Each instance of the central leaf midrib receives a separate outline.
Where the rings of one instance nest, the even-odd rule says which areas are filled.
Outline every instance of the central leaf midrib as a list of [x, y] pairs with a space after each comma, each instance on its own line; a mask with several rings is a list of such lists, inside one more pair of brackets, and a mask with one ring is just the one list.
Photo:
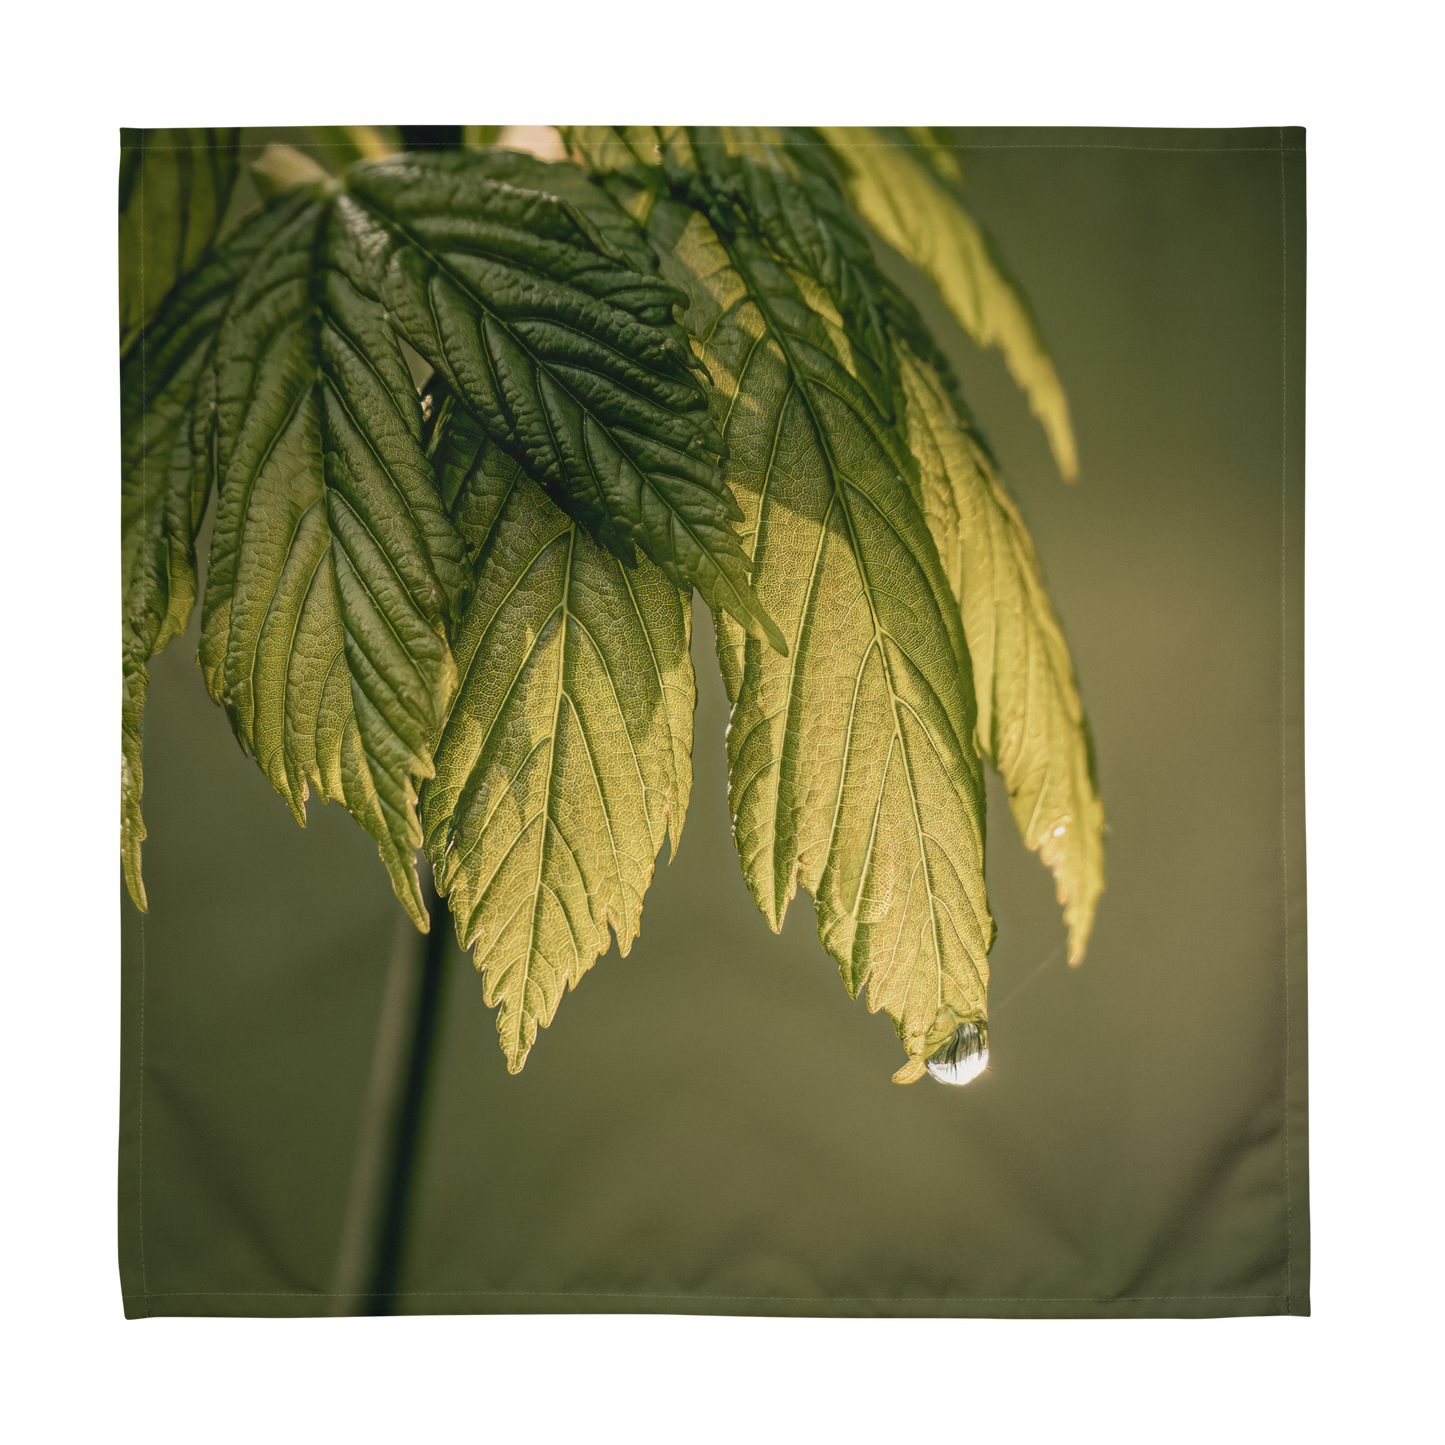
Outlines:
[[[932, 875], [911, 764], [898, 713], [899, 700], [891, 664], [883, 644], [884, 632], [872, 596], [873, 586], [859, 542], [855, 524], [828, 435], [808, 395], [802, 372], [793, 354], [790, 335], [779, 325], [760, 286], [756, 284], [732, 245], [720, 233], [719, 240], [748, 285], [783, 354], [793, 380], [793, 389], [802, 396], [827, 465], [832, 488], [847, 526], [851, 546], [867, 598], [874, 632], [873, 645], [878, 648], [888, 688], [894, 735], [901, 741], [911, 807], [921, 862], [925, 872], [930, 921], [939, 965], [939, 988], [941, 997], [943, 946], [934, 905]], [[840, 774], [839, 793], [840, 801], [848, 767], [846, 753]], [[836, 813], [827, 851], [831, 857], [836, 836]]]
[[[596, 636], [577, 614], [571, 613], [579, 628], [580, 633], [591, 645], [609, 685], [615, 710], [622, 723], [642, 796], [645, 816], [648, 788], [627, 715], [620, 698], [612, 668]], [[608, 830], [609, 841], [614, 857], [615, 872], [620, 886], [622, 881], [610, 811], [607, 805], [607, 794], [598, 776], [590, 742], [575, 701], [569, 694], [569, 699], [592, 769]], [[665, 695], [660, 695], [658, 700], [665, 714]], [[638, 619], [645, 636], [646, 626], [639, 614]], [[669, 724], [669, 743], [672, 731]], [[625, 916], [624, 923], [630, 922]]]
[[[750, 616], [753, 610], [746, 607], [719, 554], [703, 540], [691, 523], [671, 502], [643, 468], [617, 440], [612, 428], [603, 420], [561, 379], [535, 353], [517, 334], [514, 328], [504, 319], [496, 314], [468, 283], [435, 252], [423, 244], [403, 222], [395, 219], [373, 202], [367, 201], [366, 205], [399, 235], [430, 261], [439, 273], [444, 274], [458, 289], [471, 298], [476, 306], [511, 338], [521, 351], [528, 356], [539, 371], [544, 371], [557, 387], [566, 394], [581, 411], [590, 417], [629, 462], [641, 480], [662, 503], [670, 515], [683, 529], [703, 554], [712, 561], [717, 573], [719, 587], [725, 587], [735, 598], [744, 616]], [[614, 307], [638, 326], [645, 325], [620, 308]], [[619, 389], [630, 390], [618, 382]], [[638, 361], [637, 365], [645, 370], [644, 364]], [[679, 450], [670, 443], [660, 443]], [[441, 332], [437, 341], [441, 343]]]
[[[282, 737], [280, 747], [283, 765], [289, 779], [289, 769], [285, 766], [289, 759], [285, 724], [290, 687], [291, 668], [295, 653], [295, 643], [316, 579], [327, 560], [328, 548], [320, 550], [313, 566], [295, 616], [287, 649], [282, 688]], [[288, 548], [288, 558], [307, 517], [320, 505], [324, 505], [324, 496], [306, 508], [299, 519]], [[257, 636], [257, 655], [260, 650], [260, 639], [265, 630], [265, 623]], [[272, 612], [268, 611], [267, 623]], [[304, 779], [304, 766], [301, 770]]]
[[[638, 618], [647, 647], [653, 673], [657, 680], [663, 715], [667, 716], [667, 688], [657, 656], [656, 649], [651, 633], [643, 616], [642, 609], [625, 567], [617, 566], [617, 571], [627, 592], [635, 614]], [[675, 794], [681, 791], [681, 781], [677, 774], [675, 751], [670, 748], [669, 756]], [[667, 721], [669, 740], [673, 741], [673, 729], [670, 717]], [[647, 790], [644, 784], [644, 797]], [[615, 681], [613, 685], [615, 697]], [[680, 604], [686, 606], [687, 602]]]
[[[549, 535], [518, 570], [516, 576], [497, 602], [485, 624], [470, 657], [441, 731], [443, 741], [457, 703], [470, 686], [472, 670], [484, 651], [487, 638], [503, 613], [507, 603], [548, 550], [562, 537], [564, 529], [560, 528]], [[499, 702], [492, 720], [478, 750], [478, 758], [486, 748], [528, 662], [534, 654], [546, 626], [556, 611], [555, 606], [547, 614], [530, 645], [525, 650], [517, 670]], [[504, 501], [499, 518], [507, 505]], [[439, 740], [438, 751], [442, 744]]]
[[542, 827], [527, 944], [523, 962], [522, 992], [515, 1018], [514, 1050], [519, 1054], [525, 1033], [525, 991], [532, 977], [532, 960], [535, 949], [542, 883], [548, 855], [552, 820], [550, 811], [555, 777], [557, 734], [562, 700], [565, 695], [566, 625], [569, 611], [570, 583], [576, 548], [577, 526], [575, 522], [571, 528], [567, 563], [561, 593], [557, 677], [545, 788], [540, 810]]
[[[447, 262], [446, 253], [438, 252], [422, 241], [410, 227], [371, 199], [364, 200], [353, 195], [352, 199], [370, 209], [387, 226], [433, 265], [435, 269], [471, 300], [486, 317], [503, 330], [539, 371], [543, 371], [588, 416], [611, 437], [613, 431], [553, 370], [518, 333], [514, 325], [498, 313], [464, 276]], [[615, 311], [637, 327], [656, 331], [626, 309], [581, 290], [569, 280], [558, 281], [555, 277], [541, 276], [564, 289], [572, 291], [586, 301]], [[462, 254], [474, 255], [523, 274], [536, 277], [542, 275], [509, 258], [481, 250]], [[663, 404], [639, 392], [625, 381], [596, 372], [608, 384], [650, 406], [663, 409]], [[598, 344], [598, 339], [562, 319], [546, 316], [539, 319], [590, 344]], [[619, 351], [609, 343], [601, 343], [639, 370], [650, 371], [650, 367], [640, 359]], [[430, 306], [434, 326], [436, 321], [435, 306]], [[675, 450], [682, 450], [669, 442], [661, 442]], [[442, 336], [441, 327], [436, 328], [439, 343]], [[583, 365], [578, 370], [592, 370]]]
[[[332, 391], [341, 401], [356, 431], [401, 500], [422, 544], [423, 551], [429, 553], [426, 535], [405, 491], [396, 480], [391, 467], [380, 454], [368, 428], [361, 426], [356, 413], [346, 400], [335, 374], [325, 365], [319, 335], [317, 348], [318, 372], [324, 375]], [[399, 411], [392, 388], [376, 368], [370, 352], [350, 331], [336, 312], [322, 300], [318, 302], [318, 312], [371, 375], [381, 396], [390, 402], [394, 411]], [[327, 268], [351, 284], [343, 272], [333, 266]], [[410, 429], [405, 427], [405, 418], [401, 417], [404, 431], [410, 436]], [[397, 572], [398, 579], [410, 594], [405, 582]], [[422, 449], [418, 441], [417, 448], [419, 455]]]
[[[262, 455], [254, 466], [247, 468], [239, 504], [239, 514], [234, 557], [236, 576], [231, 580], [230, 597], [234, 602], [240, 581], [241, 558], [245, 552], [252, 509], [251, 500], [255, 488], [272, 455], [311, 393], [314, 383], [308, 382], [299, 387], [280, 424], [274, 428]], [[278, 588], [273, 587], [264, 616], [256, 629], [254, 644], [246, 643], [251, 662], [246, 675], [246, 684], [250, 698], [247, 732], [254, 734], [256, 707], [255, 673], [258, 660], [260, 638], [277, 604]], [[234, 702], [236, 684], [229, 679], [228, 655], [222, 661], [222, 675], [227, 696]], [[229, 655], [234, 620], [234, 608], [230, 607], [227, 620], [227, 651]], [[246, 410], [240, 413], [243, 419], [254, 402], [255, 389], [253, 385], [249, 390]], [[261, 364], [259, 358], [255, 370], [259, 374]], [[325, 485], [323, 480], [321, 496], [324, 500]]]

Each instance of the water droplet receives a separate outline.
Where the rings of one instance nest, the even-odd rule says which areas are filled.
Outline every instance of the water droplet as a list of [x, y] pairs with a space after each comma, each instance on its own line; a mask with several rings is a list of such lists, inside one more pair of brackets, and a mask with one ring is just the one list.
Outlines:
[[939, 1082], [961, 1086], [970, 1082], [986, 1069], [988, 1061], [987, 1023], [983, 1020], [973, 1020], [959, 1026], [950, 1041], [927, 1061], [928, 1072]]

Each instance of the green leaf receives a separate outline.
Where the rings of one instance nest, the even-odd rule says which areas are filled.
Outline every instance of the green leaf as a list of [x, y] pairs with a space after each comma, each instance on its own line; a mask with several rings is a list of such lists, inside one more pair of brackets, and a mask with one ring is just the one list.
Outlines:
[[716, 464], [719, 437], [708, 418], [706, 394], [693, 376], [686, 335], [671, 318], [678, 294], [656, 275], [632, 269], [640, 251], [620, 249], [589, 216], [607, 209], [611, 228], [633, 228], [631, 220], [596, 187], [585, 211], [566, 194], [584, 182], [573, 167], [504, 151], [463, 151], [357, 167], [348, 177], [348, 195], [374, 287], [411, 345], [434, 366], [501, 447], [564, 509], [625, 563], [633, 563], [636, 545], [679, 587], [696, 586], [711, 607], [729, 611], [753, 634], [782, 647], [781, 635], [754, 598], [734, 525], [739, 513]]
[[239, 171], [238, 130], [121, 130], [119, 230], [120, 278], [120, 350], [125, 354], [144, 326], [154, 317], [171, 291], [200, 264], [219, 233]]
[[237, 286], [216, 337], [213, 361], [219, 501], [205, 594], [200, 660], [211, 696], [224, 705], [239, 739], [303, 823], [309, 792], [342, 802], [374, 837], [398, 895], [420, 928], [428, 924], [412, 859], [422, 837], [414, 809], [416, 781], [432, 774], [432, 744], [457, 680], [444, 630], [470, 588], [461, 539], [444, 513], [421, 447], [421, 420], [407, 368], [379, 305], [360, 294], [350, 278], [364, 272], [352, 210], [341, 194], [314, 187], [288, 195], [261, 218], [272, 233]]
[[[411, 858], [421, 837], [413, 809], [415, 782], [431, 774], [432, 749], [456, 676], [445, 633], [470, 588], [462, 541], [446, 518], [421, 448], [422, 424], [396, 328], [480, 416], [498, 445], [598, 527], [631, 567], [639, 538], [675, 587], [696, 583], [713, 606], [727, 606], [779, 646], [782, 638], [755, 603], [732, 519], [739, 511], [720, 478], [713, 430], [683, 331], [670, 317], [678, 292], [625, 262], [624, 243], [641, 258], [634, 222], [576, 171], [501, 152], [409, 156], [354, 166], [343, 181], [301, 182], [243, 232], [275, 227], [234, 286], [204, 371], [211, 379], [200, 424], [212, 429], [220, 499], [206, 594], [201, 660], [212, 695], [226, 706], [238, 736], [302, 820], [309, 791], [342, 800], [375, 837], [399, 894], [419, 923], [425, 920]], [[137, 689], [126, 716], [138, 719]]]
[[919, 464], [921, 505], [962, 613], [978, 699], [977, 743], [1006, 781], [1013, 815], [1025, 842], [1052, 871], [1069, 933], [1069, 963], [1083, 959], [1103, 881], [1103, 810], [1098, 793], [1090, 738], [1067, 646], [1045, 589], [1031, 540], [976, 431], [960, 417], [937, 370], [901, 346], [909, 442]]
[[887, 331], [887, 284], [827, 162], [826, 149], [812, 132], [788, 127], [629, 127], [617, 132], [606, 128], [577, 128], [565, 134], [575, 153], [598, 175], [615, 174], [672, 194], [702, 211], [723, 238], [731, 237], [740, 224], [754, 232], [794, 273], [795, 281], [815, 298], [821, 290], [849, 332], [855, 374], [886, 419], [896, 417], [896, 367]]
[[848, 171], [847, 191], [858, 211], [886, 243], [933, 280], [947, 306], [968, 334], [981, 346], [998, 345], [1010, 371], [1044, 430], [1061, 475], [1068, 481], [1077, 477], [1078, 463], [1067, 400], [1026, 296], [1004, 267], [996, 247], [982, 226], [964, 210], [940, 179], [906, 149], [886, 142], [868, 128], [823, 127], [819, 129]]
[[716, 386], [715, 405], [728, 449], [727, 477], [743, 507], [755, 589], [789, 642], [787, 656], [765, 649], [719, 618], [719, 652], [734, 707], [728, 738], [731, 808], [744, 872], [758, 905], [776, 930], [799, 882], [816, 898], [820, 934], [853, 997], [866, 987], [869, 1009], [888, 1011], [913, 1063], [899, 1074], [903, 1083], [967, 1021], [987, 1017], [988, 950], [994, 934], [983, 882], [984, 798], [980, 763], [972, 740], [975, 710], [961, 621], [916, 496], [916, 463], [856, 377], [856, 356], [839, 312], [740, 221], [723, 237], [695, 210], [659, 200], [648, 221], [656, 250], [689, 296], [688, 324]]
[[127, 886], [136, 905], [144, 912], [146, 899], [141, 873], [140, 845], [146, 834], [142, 814], [141, 722], [148, 679], [147, 661], [186, 629], [198, 593], [195, 541], [213, 488], [215, 463], [214, 378], [210, 369], [215, 337], [235, 286], [271, 238], [282, 217], [268, 214], [233, 238], [185, 282], [163, 314], [142, 335], [122, 362], [122, 648], [123, 670], [122, 741], [122, 857]]
[[562, 996], [610, 945], [609, 925], [624, 956], [637, 935], [642, 904], [666, 832], [676, 852], [691, 786], [691, 742], [695, 687], [689, 652], [689, 599], [652, 563], [624, 567], [554, 505], [468, 414], [456, 407], [439, 419], [434, 456], [440, 493], [448, 498], [475, 560], [476, 590], [454, 642], [462, 680], [436, 750], [436, 774], [421, 790], [426, 849], [465, 946], [473, 948], [511, 1072], [520, 1071], [539, 1028], [550, 1024]]

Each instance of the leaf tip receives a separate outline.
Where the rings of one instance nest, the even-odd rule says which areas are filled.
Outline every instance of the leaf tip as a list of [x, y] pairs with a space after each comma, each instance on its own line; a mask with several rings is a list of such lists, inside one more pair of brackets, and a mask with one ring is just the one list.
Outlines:
[[762, 630], [762, 636], [777, 653], [784, 657], [789, 656], [788, 644], [781, 631], [766, 612], [758, 607], [758, 620]]
[[[148, 902], [141, 869], [141, 842], [146, 835], [143, 821], [137, 816], [134, 824], [122, 823], [122, 869], [127, 891], [135, 907], [143, 914], [148, 913]], [[137, 803], [136, 810], [138, 816], [139, 808]]]

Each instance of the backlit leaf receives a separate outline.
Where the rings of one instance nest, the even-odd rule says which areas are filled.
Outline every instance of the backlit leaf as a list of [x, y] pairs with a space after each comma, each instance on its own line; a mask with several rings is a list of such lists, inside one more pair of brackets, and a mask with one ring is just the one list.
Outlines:
[[687, 319], [716, 387], [714, 407], [728, 447], [727, 477], [742, 505], [756, 591], [788, 640], [787, 656], [768, 650], [721, 620], [719, 653], [735, 704], [728, 737], [731, 805], [744, 872], [758, 906], [776, 929], [799, 882], [816, 898], [821, 937], [854, 997], [866, 987], [869, 1008], [888, 1011], [912, 1061], [942, 1049], [963, 1021], [986, 1017], [987, 955], [994, 933], [983, 886], [983, 778], [972, 738], [975, 710], [960, 617], [916, 497], [915, 462], [851, 371], [853, 352], [839, 316], [741, 222], [725, 240], [695, 211], [659, 200], [648, 221], [658, 251], [691, 298]]
[[819, 128], [847, 169], [849, 198], [882, 239], [932, 279], [953, 315], [979, 346], [998, 345], [1011, 372], [1043, 427], [1061, 474], [1070, 481], [1077, 476], [1078, 463], [1067, 400], [1029, 304], [1020, 286], [1007, 272], [989, 235], [962, 207], [939, 177], [905, 148], [889, 144], [868, 128]]
[[[413, 918], [425, 919], [410, 857], [421, 836], [413, 808], [415, 783], [432, 772], [432, 749], [456, 676], [445, 632], [470, 587], [462, 541], [446, 517], [421, 447], [421, 415], [399, 347], [397, 327], [481, 417], [498, 445], [596, 525], [632, 566], [635, 539], [655, 553], [674, 588], [691, 584], [781, 646], [781, 636], [756, 606], [732, 520], [739, 511], [721, 481], [705, 400], [689, 368], [696, 364], [670, 311], [679, 295], [652, 272], [631, 269], [624, 256], [653, 265], [630, 219], [576, 170], [504, 151], [398, 157], [290, 189], [241, 234], [267, 238], [230, 284], [195, 394], [172, 407], [212, 438], [220, 501], [208, 580], [201, 657], [210, 691], [300, 820], [310, 791], [341, 800], [372, 833]], [[138, 748], [127, 747], [134, 777], [126, 792], [131, 837], [138, 837]], [[128, 744], [137, 738], [141, 688], [133, 665], [126, 710]], [[167, 324], [199, 326], [183, 306]]]
[[1094, 772], [1091, 742], [1064, 636], [1044, 588], [1032, 542], [977, 433], [959, 417], [936, 370], [901, 347], [909, 443], [919, 463], [921, 504], [961, 609], [978, 699], [978, 749], [1000, 770], [1009, 791], [1011, 810], [1026, 844], [1052, 870], [1068, 930], [1070, 964], [1082, 961], [1103, 883], [1103, 813]]
[[462, 681], [436, 750], [436, 776], [423, 786], [421, 803], [427, 851], [465, 947], [473, 947], [511, 1071], [520, 1071], [539, 1028], [550, 1024], [565, 988], [574, 986], [610, 944], [609, 926], [625, 956], [635, 936], [658, 850], [669, 830], [675, 854], [690, 791], [694, 678], [689, 652], [689, 598], [649, 561], [626, 568], [562, 513], [459, 407], [441, 422], [434, 456], [439, 483], [475, 557], [476, 591], [455, 638]]

